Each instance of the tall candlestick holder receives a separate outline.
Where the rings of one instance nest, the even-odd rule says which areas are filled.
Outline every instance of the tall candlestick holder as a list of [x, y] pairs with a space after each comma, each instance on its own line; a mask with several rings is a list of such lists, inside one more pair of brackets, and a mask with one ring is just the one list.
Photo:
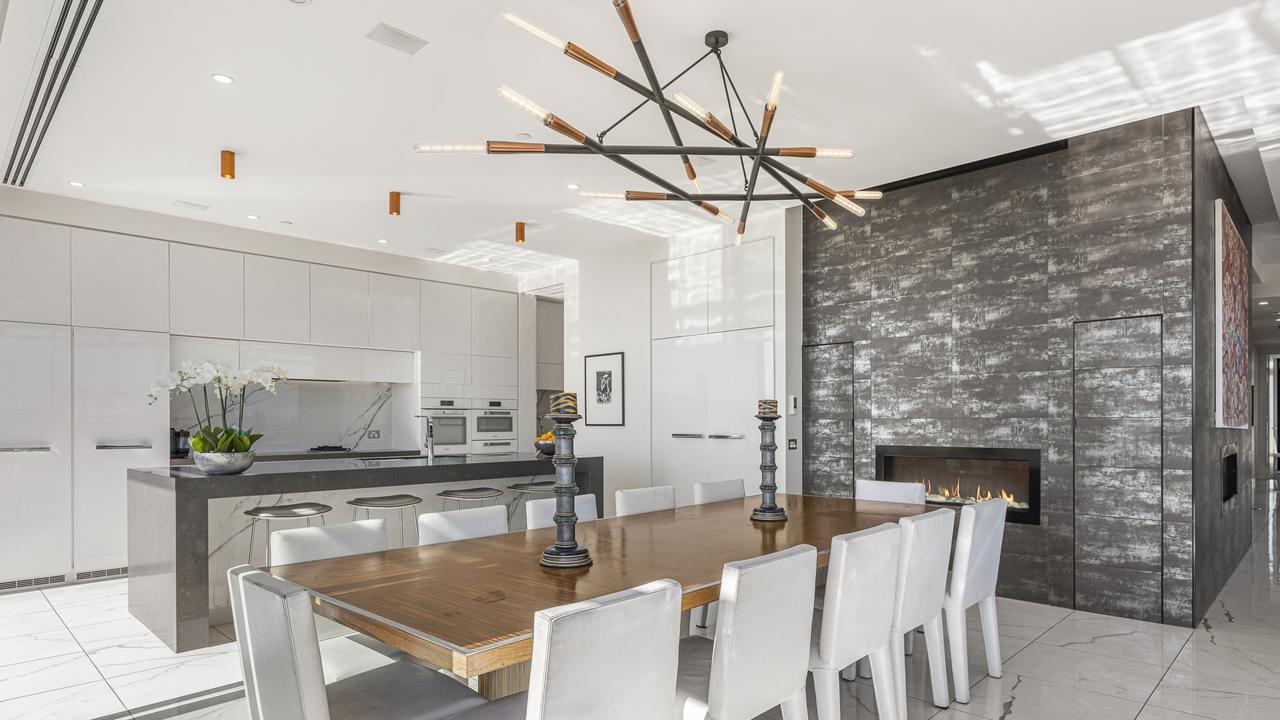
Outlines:
[[776, 504], [776, 452], [777, 446], [775, 441], [776, 421], [779, 418], [777, 400], [759, 400], [756, 418], [760, 421], [761, 442], [760, 446], [761, 454], [761, 503], [750, 515], [752, 520], [767, 521], [785, 521], [787, 517], [785, 510]]
[[556, 475], [555, 493], [556, 505], [554, 520], [556, 527], [556, 543], [545, 549], [540, 560], [542, 566], [553, 568], [575, 568], [589, 566], [593, 561], [587, 548], [578, 544], [576, 537], [577, 516], [575, 510], [575, 501], [578, 491], [575, 478], [576, 458], [574, 454], [574, 439], [577, 433], [572, 424], [581, 418], [577, 411], [577, 393], [560, 393], [552, 398], [551, 409], [546, 417], [555, 423], [552, 433], [555, 441], [555, 454], [552, 460]]

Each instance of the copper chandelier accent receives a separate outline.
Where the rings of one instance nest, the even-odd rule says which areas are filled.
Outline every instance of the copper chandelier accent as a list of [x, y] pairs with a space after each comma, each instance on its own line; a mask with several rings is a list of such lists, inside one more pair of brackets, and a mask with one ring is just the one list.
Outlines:
[[[797, 200], [832, 230], [838, 224], [813, 201], [826, 199], [856, 216], [865, 216], [865, 209], [852, 201], [880, 199], [880, 191], [839, 191], [782, 163], [780, 157], [852, 159], [852, 150], [810, 147], [770, 147], [766, 144], [777, 114], [783, 74], [775, 73], [758, 131], [723, 61], [720, 50], [728, 44], [728, 34], [717, 29], [707, 33], [705, 41], [709, 50], [667, 83], [660, 83], [645, 47], [629, 0], [612, 0], [644, 74], [645, 83], [632, 78], [577, 44], [563, 40], [508, 12], [501, 18], [560, 50], [566, 56], [637, 93], [643, 101], [608, 128], [592, 137], [504, 84], [498, 88], [499, 95], [541, 121], [547, 127], [572, 141], [572, 145], [493, 140], [481, 145], [414, 145], [416, 152], [483, 152], [489, 154], [590, 154], [602, 156], [658, 186], [662, 191], [580, 192], [579, 196], [640, 201], [683, 201], [732, 224], [734, 220], [710, 200], [741, 202], [743, 206], [736, 222], [737, 242], [743, 238], [752, 201]], [[664, 94], [670, 85], [714, 54], [725, 90], [730, 122], [725, 123], [684, 93]], [[660, 110], [673, 144], [661, 146], [605, 145], [606, 134], [651, 102]], [[703, 194], [690, 156], [737, 156], [743, 173], [743, 193]], [[685, 175], [694, 189], [689, 193], [626, 157], [638, 155], [678, 155]], [[677, 116], [725, 142], [727, 146], [689, 146], [684, 143], [675, 121]], [[786, 193], [756, 194], [757, 179], [762, 170], [782, 186]], [[735, 98], [754, 139], [748, 141], [740, 137], [734, 105]], [[797, 184], [814, 192], [803, 192]]]

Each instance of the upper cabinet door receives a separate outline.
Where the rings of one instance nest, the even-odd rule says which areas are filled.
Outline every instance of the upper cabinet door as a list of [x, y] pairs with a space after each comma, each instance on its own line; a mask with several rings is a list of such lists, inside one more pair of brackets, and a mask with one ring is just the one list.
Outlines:
[[72, 324], [82, 326], [166, 332], [169, 328], [169, 246], [166, 242], [131, 236], [74, 228], [71, 232], [72, 302]]
[[773, 239], [768, 239], [726, 248], [707, 254], [708, 332], [718, 332], [770, 326], [774, 324], [774, 280]]
[[0, 264], [0, 320], [61, 324], [70, 323], [71, 286], [70, 281], [70, 227], [0, 217], [0, 257], [5, 258]]
[[240, 342], [236, 340], [218, 339], [172, 335], [170, 339], [170, 371], [176, 371], [188, 362], [210, 362], [223, 364], [235, 371], [241, 369], [240, 354]]
[[475, 355], [513, 358], [517, 356], [517, 297], [514, 293], [472, 288], [472, 342], [471, 353]]
[[310, 271], [307, 263], [251, 255], [244, 259], [244, 293], [245, 337], [265, 340], [306, 342], [310, 340]]
[[446, 353], [467, 355], [471, 353], [472, 337], [472, 296], [470, 287], [425, 281], [421, 285], [421, 349], [425, 352]]
[[239, 338], [244, 336], [244, 256], [239, 253], [173, 243], [170, 248], [170, 331], [174, 333], [210, 337]]
[[317, 343], [358, 347], [369, 346], [369, 276], [367, 272], [316, 265], [312, 265], [310, 269], [311, 320], [311, 341]]
[[537, 359], [538, 363], [563, 364], [564, 328], [564, 307], [562, 303], [539, 300], [536, 305], [537, 309]]
[[655, 339], [705, 333], [708, 326], [708, 268], [707, 253], [654, 263], [651, 267], [651, 313], [652, 333], [651, 337]]
[[401, 277], [377, 274], [369, 274], [369, 327], [371, 347], [404, 350], [420, 350], [420, 333], [421, 329], [420, 310], [421, 305], [419, 281]]

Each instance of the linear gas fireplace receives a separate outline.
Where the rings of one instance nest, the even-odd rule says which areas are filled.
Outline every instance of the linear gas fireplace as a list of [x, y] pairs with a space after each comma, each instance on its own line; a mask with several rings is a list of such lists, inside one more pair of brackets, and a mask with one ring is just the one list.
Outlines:
[[1007, 522], [1040, 525], [1040, 451], [1036, 449], [1020, 449], [878, 445], [876, 449], [876, 476], [878, 480], [923, 483], [926, 487], [927, 503], [956, 507], [994, 498], [1003, 498], [1009, 503]]

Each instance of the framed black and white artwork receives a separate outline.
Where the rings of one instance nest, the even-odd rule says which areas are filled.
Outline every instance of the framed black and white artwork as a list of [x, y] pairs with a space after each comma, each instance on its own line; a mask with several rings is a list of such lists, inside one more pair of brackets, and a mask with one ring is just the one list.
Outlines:
[[585, 424], [591, 426], [623, 426], [625, 422], [625, 397], [624, 352], [590, 355], [584, 357], [585, 370], [583, 408]]

